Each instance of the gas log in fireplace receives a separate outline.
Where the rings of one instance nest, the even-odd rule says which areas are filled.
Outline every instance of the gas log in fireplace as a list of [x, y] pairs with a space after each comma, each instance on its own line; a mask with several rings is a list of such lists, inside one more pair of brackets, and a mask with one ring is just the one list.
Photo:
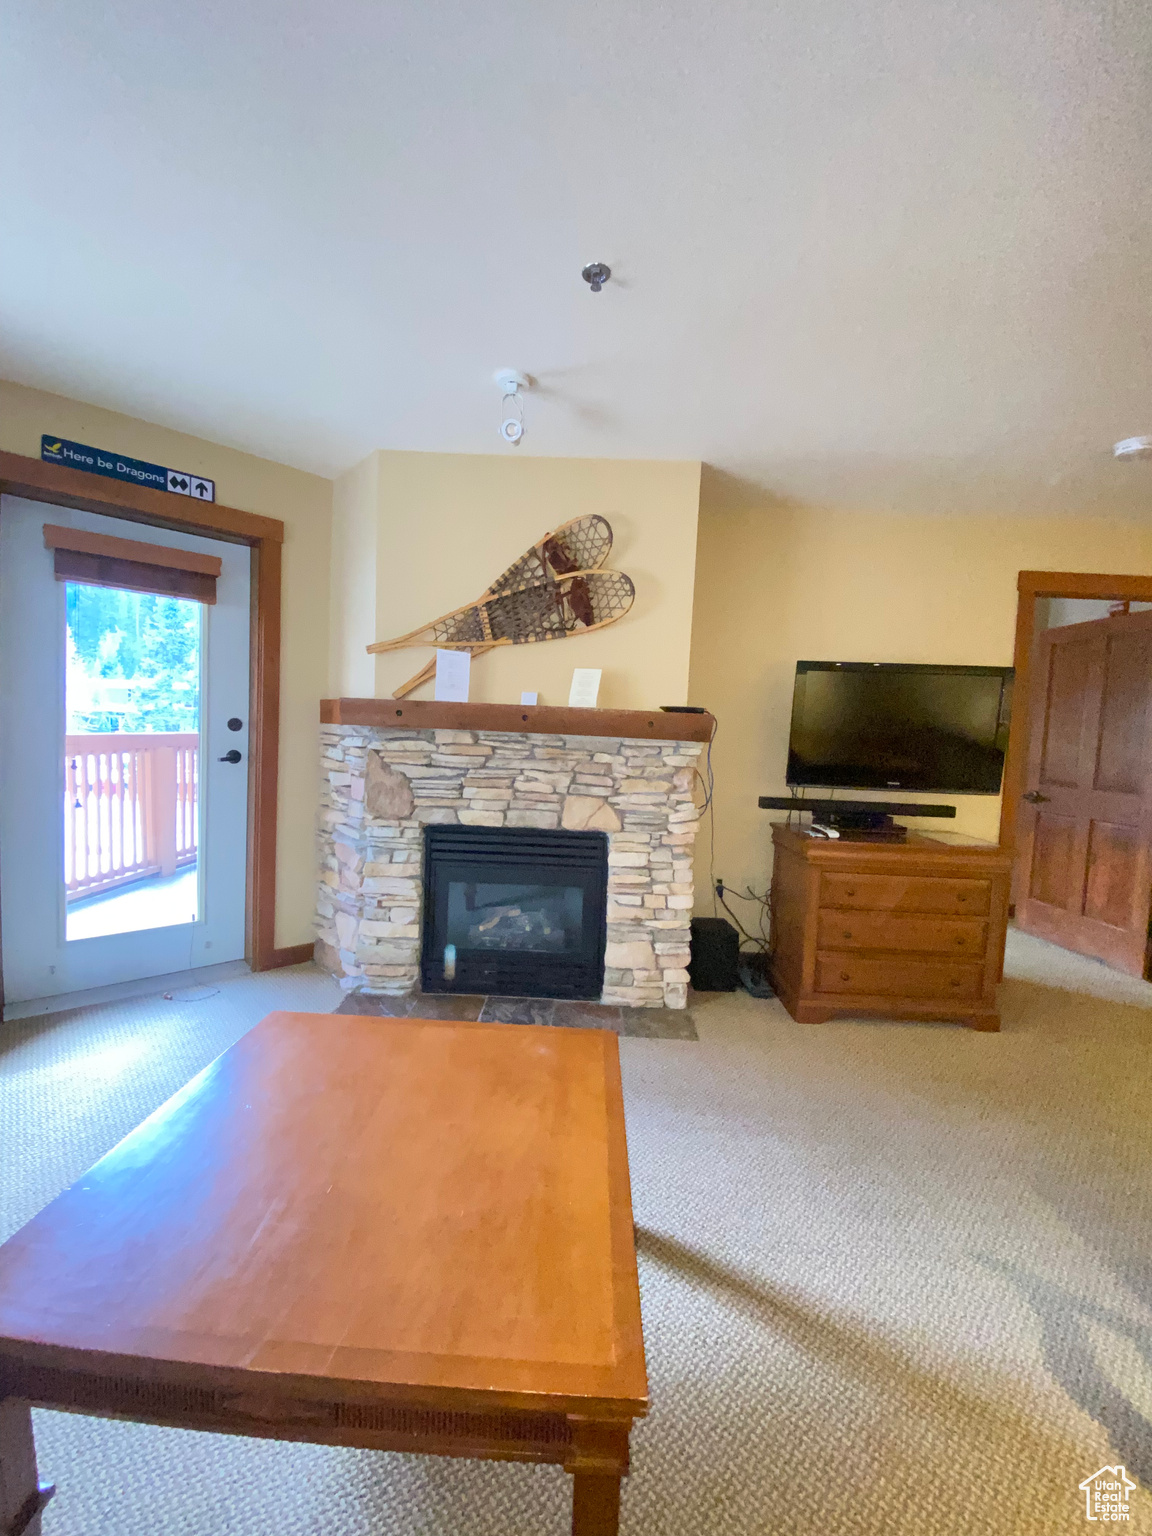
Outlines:
[[424, 859], [425, 899], [420, 980], [424, 991], [585, 999], [600, 998], [604, 980], [608, 839], [603, 832], [431, 825], [425, 829]]

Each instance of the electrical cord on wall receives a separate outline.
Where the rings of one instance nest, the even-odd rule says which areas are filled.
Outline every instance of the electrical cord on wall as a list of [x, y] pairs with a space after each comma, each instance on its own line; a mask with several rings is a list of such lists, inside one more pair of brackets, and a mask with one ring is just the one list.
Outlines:
[[[744, 894], [731, 890], [715, 878], [715, 811], [714, 802], [715, 776], [712, 761], [712, 747], [718, 735], [719, 723], [717, 717], [713, 716], [713, 727], [708, 741], [704, 775], [698, 768], [694, 770], [705, 790], [705, 799], [698, 809], [700, 814], [709, 813], [709, 870], [712, 895], [713, 915], [718, 916], [718, 904], [723, 906], [744, 939], [765, 956], [771, 954], [768, 930], [764, 927], [770, 917], [770, 894], [758, 895], [748, 886]], [[759, 924], [760, 936], [750, 935], [725, 900], [725, 891], [738, 899], [756, 902], [761, 908]]]
[[718, 720], [713, 715], [713, 727], [707, 744], [706, 759], [706, 775], [701, 775], [698, 768], [694, 770], [697, 776], [705, 786], [706, 796], [703, 805], [699, 808], [701, 813], [711, 809], [714, 796], [714, 771], [712, 765], [712, 746], [718, 734]]
[[[729, 915], [741, 935], [759, 953], [767, 957], [771, 955], [770, 930], [771, 901], [769, 892], [759, 895], [748, 886], [743, 894], [725, 886], [717, 880], [714, 884], [714, 896]], [[758, 922], [759, 934], [749, 933], [736, 913], [728, 905], [727, 896], [744, 901], [755, 903], [760, 909]]]
[[[722, 906], [735, 926], [744, 944], [751, 946], [751, 950], [741, 947], [742, 962], [739, 967], [741, 985], [754, 996], [765, 997], [774, 995], [767, 976], [771, 952], [770, 921], [771, 905], [769, 892], [760, 896], [749, 887], [742, 893], [727, 888], [715, 877], [715, 776], [712, 761], [712, 748], [719, 731], [719, 720], [713, 715], [713, 726], [708, 742], [704, 774], [695, 768], [696, 776], [704, 787], [706, 797], [698, 809], [700, 816], [707, 812], [709, 817], [709, 868], [713, 915], [718, 917], [718, 906]], [[726, 894], [741, 900], [755, 903], [759, 909], [758, 934], [750, 933], [726, 899]]]
[[719, 723], [717, 718], [713, 715], [713, 725], [707, 745], [705, 775], [696, 766], [693, 771], [705, 790], [705, 798], [703, 804], [697, 808], [699, 815], [709, 812], [709, 861], [710, 883], [713, 893], [713, 915], [716, 916], [716, 883], [714, 871], [715, 855], [714, 770], [712, 764], [712, 746], [718, 734]]

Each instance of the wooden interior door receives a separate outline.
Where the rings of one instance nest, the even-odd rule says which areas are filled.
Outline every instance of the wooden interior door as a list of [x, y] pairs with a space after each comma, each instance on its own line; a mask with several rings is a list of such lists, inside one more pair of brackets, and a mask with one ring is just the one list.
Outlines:
[[1146, 974], [1152, 884], [1152, 610], [1048, 630], [1038, 635], [1029, 698], [1029, 761], [1020, 816], [1017, 924], [1025, 930], [1137, 976]]

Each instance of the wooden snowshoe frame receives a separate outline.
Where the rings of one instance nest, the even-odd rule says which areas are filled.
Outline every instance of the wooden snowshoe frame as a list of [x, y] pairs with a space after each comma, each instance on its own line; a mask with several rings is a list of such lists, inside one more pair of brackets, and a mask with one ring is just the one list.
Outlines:
[[[614, 541], [611, 525], [598, 514], [572, 520], [547, 534], [507, 568], [476, 601], [445, 614], [418, 629], [389, 641], [377, 641], [366, 648], [373, 655], [416, 645], [468, 650], [474, 657], [501, 645], [532, 643], [600, 629], [624, 616], [633, 604], [635, 592], [631, 579], [621, 572], [601, 569]], [[434, 676], [435, 659], [394, 691], [394, 697], [403, 697]]]

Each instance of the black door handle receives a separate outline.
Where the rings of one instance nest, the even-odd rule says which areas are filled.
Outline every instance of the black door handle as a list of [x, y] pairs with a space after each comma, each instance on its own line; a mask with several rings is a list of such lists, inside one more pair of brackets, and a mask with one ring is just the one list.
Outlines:
[[1022, 795], [1022, 799], [1026, 802], [1034, 805], [1042, 803], [1048, 803], [1051, 798], [1035, 790]]
[[237, 765], [241, 760], [242, 754], [236, 749], [232, 749], [228, 752], [219, 758], [219, 761]]

